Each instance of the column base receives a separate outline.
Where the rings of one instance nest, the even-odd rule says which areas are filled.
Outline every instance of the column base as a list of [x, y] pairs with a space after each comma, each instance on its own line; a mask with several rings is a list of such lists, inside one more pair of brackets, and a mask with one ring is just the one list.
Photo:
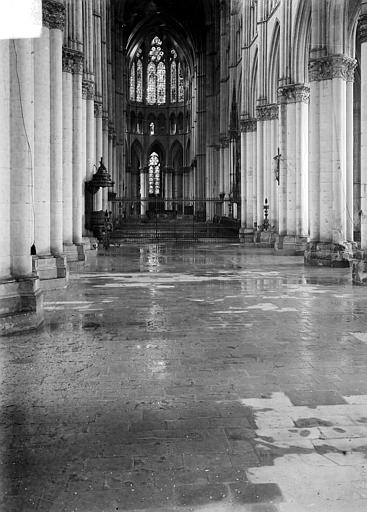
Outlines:
[[37, 328], [43, 323], [43, 295], [40, 288], [40, 282], [38, 277], [25, 277], [16, 279], [12, 278], [0, 280], [0, 336], [9, 335]]
[[343, 244], [339, 244], [331, 242], [308, 242], [306, 248], [304, 255], [304, 264], [310, 266], [323, 266], [337, 268], [346, 268], [351, 266], [351, 262], [353, 258], [353, 248], [354, 244], [349, 242], [344, 242]]
[[254, 230], [249, 228], [240, 228], [239, 233], [239, 241], [242, 243], [249, 244], [253, 244], [254, 242]]
[[46, 255], [44, 256], [33, 256], [33, 272], [39, 276], [40, 282], [40, 286], [42, 290], [52, 290], [67, 287], [69, 275], [65, 256], [58, 256]]
[[352, 282], [356, 285], [367, 286], [367, 253], [362, 250], [356, 250], [354, 254], [354, 258], [352, 266]]
[[254, 242], [256, 247], [261, 248], [274, 248], [275, 238], [275, 233], [266, 231], [257, 231], [255, 232], [254, 233]]
[[63, 248], [64, 252], [64, 256], [66, 257], [67, 262], [84, 261], [85, 261], [85, 255], [84, 244], [78, 244], [66, 243], [68, 244], [64, 244]]
[[96, 256], [99, 243], [98, 239], [92, 236], [88, 236], [90, 237], [83, 237], [82, 242], [83, 248], [84, 246], [84, 251], [85, 259], [88, 259], [93, 256]]
[[307, 244], [307, 237], [294, 236], [288, 235], [277, 235], [274, 246], [276, 253], [280, 255], [290, 255], [303, 256], [305, 252]]

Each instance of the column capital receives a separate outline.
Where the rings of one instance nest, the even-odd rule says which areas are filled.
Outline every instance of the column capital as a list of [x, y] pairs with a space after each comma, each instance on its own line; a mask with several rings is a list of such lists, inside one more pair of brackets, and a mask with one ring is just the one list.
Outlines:
[[97, 101], [94, 101], [94, 113], [95, 117], [102, 118], [103, 111], [102, 107], [102, 103]]
[[110, 123], [109, 123], [108, 127], [108, 131], [109, 139], [110, 139], [114, 140], [116, 137], [116, 133], [114, 127], [114, 125]]
[[331, 79], [340, 78], [349, 82], [354, 80], [354, 72], [356, 65], [356, 60], [344, 55], [333, 55], [324, 57], [316, 59], [310, 59], [309, 66], [309, 80], [314, 81], [333, 80]]
[[63, 72], [73, 73], [73, 53], [69, 48], [65, 47], [63, 47], [62, 52], [62, 64]]
[[103, 131], [107, 131], [107, 133], [109, 129], [109, 125], [108, 114], [107, 116], [106, 112], [102, 111], [102, 127]]
[[279, 109], [278, 104], [267, 104], [265, 105], [261, 105], [256, 108], [257, 118], [258, 121], [263, 121], [274, 120], [278, 119], [279, 113]]
[[240, 121], [240, 128], [242, 133], [246, 133], [253, 132], [257, 130], [257, 119], [255, 118], [246, 117], [242, 117]]
[[229, 136], [225, 134], [221, 134], [219, 137], [219, 141], [222, 148], [224, 148], [228, 147], [230, 142], [230, 138]]
[[309, 102], [310, 92], [310, 88], [302, 84], [292, 84], [284, 86], [278, 88], [278, 104], [282, 104], [297, 103], [302, 102], [307, 104]]
[[63, 47], [62, 59], [63, 67], [63, 71], [66, 72], [78, 74], [83, 74], [83, 53], [71, 49], [67, 47]]
[[47, 27], [50, 29], [56, 29], [63, 30], [65, 25], [65, 6], [61, 3], [57, 1], [53, 0], [42, 0], [42, 10], [43, 26]]
[[78, 51], [74, 51], [74, 61], [73, 70], [74, 74], [83, 74], [84, 60], [84, 58], [83, 53]]
[[367, 14], [362, 14], [359, 19], [359, 28], [358, 26], [360, 41], [362, 44], [367, 42]]
[[95, 85], [93, 81], [83, 78], [82, 85], [82, 95], [83, 99], [91, 100], [95, 99], [94, 98]]

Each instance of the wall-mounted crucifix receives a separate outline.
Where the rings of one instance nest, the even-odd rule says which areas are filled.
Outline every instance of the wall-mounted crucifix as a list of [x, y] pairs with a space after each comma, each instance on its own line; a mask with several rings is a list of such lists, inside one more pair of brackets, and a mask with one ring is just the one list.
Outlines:
[[278, 146], [278, 150], [276, 156], [273, 157], [273, 160], [275, 160], [275, 168], [274, 170], [275, 174], [275, 178], [279, 186], [280, 182], [280, 160], [281, 156], [280, 151]]

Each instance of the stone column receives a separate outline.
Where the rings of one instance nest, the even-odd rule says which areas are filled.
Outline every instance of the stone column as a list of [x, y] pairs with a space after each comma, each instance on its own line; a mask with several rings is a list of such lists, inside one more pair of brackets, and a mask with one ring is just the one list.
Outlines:
[[141, 217], [145, 217], [148, 206], [147, 201], [149, 196], [148, 191], [148, 167], [143, 167], [141, 168], [140, 169], [140, 201], [141, 199], [140, 213]]
[[223, 167], [222, 174], [223, 172], [222, 178], [221, 176], [223, 189], [221, 191], [222, 194], [224, 194], [224, 200], [222, 208], [222, 215], [227, 217], [229, 210], [228, 205], [229, 195], [230, 189], [229, 191], [230, 183], [230, 164], [229, 137], [225, 135], [221, 135], [221, 147]]
[[33, 41], [29, 39], [10, 40], [11, 100], [10, 132], [11, 136], [11, 238], [12, 273], [15, 277], [32, 275], [32, 259], [30, 255], [31, 246], [34, 241], [34, 219], [33, 215], [34, 195], [34, 81], [34, 52]]
[[37, 255], [41, 256], [50, 255], [50, 177], [53, 173], [50, 173], [50, 91], [53, 91], [50, 87], [50, 37], [49, 24], [45, 20], [45, 11], [42, 16], [44, 17], [41, 38], [34, 38], [34, 211], [35, 233], [35, 243], [37, 251]]
[[354, 188], [353, 175], [354, 167], [353, 144], [354, 125], [353, 116], [354, 118], [353, 109], [354, 102], [353, 85], [353, 80], [347, 80], [346, 103], [346, 180], [346, 236], [347, 241], [354, 241], [354, 209], [353, 204]]
[[[361, 52], [361, 61], [360, 65], [361, 69], [361, 247], [365, 252], [367, 249], [367, 170], [366, 166], [367, 158], [367, 13], [365, 11], [360, 19], [360, 30]], [[364, 3], [363, 7], [367, 10], [367, 5]]]
[[[102, 103], [95, 101], [94, 104], [95, 130], [95, 141], [96, 159], [98, 163], [103, 155], [103, 143], [102, 110]], [[101, 211], [103, 208], [103, 193], [101, 188], [94, 194], [94, 211]]]
[[[257, 196], [256, 221], [258, 227], [262, 225], [264, 218], [263, 206], [266, 198], [269, 200], [271, 199], [271, 191], [270, 180], [273, 179], [272, 170], [271, 159], [273, 155], [273, 151], [271, 147], [271, 143], [272, 121], [278, 119], [278, 105], [274, 104], [265, 104], [257, 107], [257, 166]], [[269, 220], [273, 216], [273, 212], [269, 210]], [[269, 201], [270, 209], [272, 207]]]
[[[103, 138], [103, 152], [105, 165], [108, 171], [111, 173], [109, 158], [109, 146], [108, 123], [108, 118], [107, 113], [104, 113], [102, 120]], [[103, 210], [108, 210], [108, 187], [105, 187], [102, 191], [102, 206]]]
[[10, 204], [11, 196], [10, 183], [11, 179], [10, 156], [10, 89], [9, 46], [9, 40], [0, 40], [0, 69], [2, 70], [0, 74], [0, 110], [1, 114], [0, 123], [0, 188], [1, 192], [0, 197], [0, 227], [2, 239], [2, 249], [0, 252], [0, 279], [10, 277], [11, 257], [11, 252], [10, 247], [11, 243], [10, 234]]
[[63, 240], [65, 245], [71, 245], [73, 242], [73, 210], [72, 206], [73, 190], [73, 85], [72, 81], [73, 63], [73, 53], [65, 47], [63, 50], [62, 97], [62, 101], [63, 149], [63, 185], [62, 189], [63, 193]]
[[87, 168], [87, 152], [86, 148], [87, 142], [87, 105], [86, 92], [84, 86], [84, 79], [82, 79], [82, 153], [81, 157], [82, 161], [82, 204], [81, 208], [82, 214], [82, 234], [83, 238], [87, 236], [86, 224], [85, 211], [86, 202], [85, 193], [85, 187]]
[[[240, 240], [244, 242], [248, 241], [252, 241], [252, 236], [254, 225], [256, 218], [256, 210], [254, 210], [254, 181], [256, 187], [256, 176], [254, 176], [254, 134], [256, 137], [256, 132], [257, 124], [256, 119], [250, 118], [245, 118], [241, 120], [241, 217]], [[248, 236], [246, 241], [246, 231]]]
[[[279, 179], [280, 183], [280, 223], [279, 234], [283, 239], [289, 250], [301, 250], [298, 246], [305, 243], [308, 235], [308, 114], [309, 88], [302, 85], [296, 85], [292, 84], [279, 88], [278, 97], [281, 112], [280, 121], [280, 173]], [[280, 242], [278, 248], [283, 248]]]
[[[310, 59], [309, 70], [311, 86], [311, 94], [310, 98], [312, 115], [310, 129], [312, 135], [310, 147], [310, 175], [310, 216], [313, 220], [311, 236], [313, 241], [308, 246], [305, 255], [305, 263], [332, 266], [348, 266], [351, 255], [351, 246], [347, 243], [346, 222], [346, 145], [347, 141], [346, 130], [346, 83], [354, 73], [355, 61], [347, 56], [339, 55]], [[320, 155], [318, 161], [312, 155], [314, 150]], [[319, 189], [313, 189], [318, 180], [316, 175], [319, 175]], [[319, 226], [314, 227], [316, 218], [319, 217]], [[319, 240], [315, 239], [318, 230]]]
[[[93, 15], [94, 21], [94, 31], [93, 35], [94, 45], [94, 61], [95, 83], [95, 101], [94, 105], [95, 125], [96, 164], [98, 168], [98, 163], [103, 156], [105, 161], [107, 164], [106, 156], [103, 152], [103, 124], [102, 120], [103, 114], [103, 109], [102, 105], [103, 99], [103, 89], [102, 85], [103, 81], [102, 74], [102, 11], [101, 0], [94, 0], [94, 7]], [[94, 196], [94, 211], [101, 211], [103, 208], [103, 190], [99, 189]]]
[[75, 51], [74, 56], [73, 83], [73, 243], [78, 244], [82, 243], [82, 223], [83, 213], [82, 209], [83, 201], [83, 187], [82, 134], [83, 130], [82, 105], [82, 85], [83, 63], [83, 54]]
[[[5, 137], [0, 143], [1, 158], [1, 184], [5, 186], [1, 191], [1, 197], [8, 192], [5, 200], [0, 199], [0, 209], [5, 211], [4, 219], [0, 219], [0, 224], [8, 220], [8, 225], [2, 233], [2, 247], [0, 259], [0, 267], [2, 278], [0, 285], [0, 334], [11, 333], [37, 327], [43, 320], [43, 305], [38, 276], [32, 273], [31, 247], [35, 240], [34, 221], [34, 149], [34, 40], [30, 39], [0, 41], [0, 54], [2, 69], [0, 81], [4, 88], [0, 88], [0, 105], [5, 109], [1, 111], [1, 135]], [[4, 143], [9, 143], [5, 149]]]
[[[197, 57], [198, 59], [198, 72], [197, 76], [198, 86], [197, 121], [197, 171], [195, 176], [196, 180], [195, 187], [196, 191], [195, 196], [201, 199], [205, 197], [205, 184], [204, 182], [205, 178], [206, 156], [206, 121], [206, 56], [205, 52], [200, 52]], [[197, 208], [205, 205], [196, 203]]]
[[[48, 19], [50, 31], [50, 137], [50, 188], [51, 210], [51, 230], [50, 234], [51, 242], [51, 250], [52, 254], [60, 256], [63, 252], [63, 139], [63, 34], [65, 11], [63, 5], [57, 2], [51, 4], [51, 11]], [[59, 261], [59, 266], [63, 264]]]
[[[274, 164], [275, 160], [274, 158], [278, 151], [279, 145], [279, 120], [271, 120], [271, 142], [270, 147], [271, 153], [271, 157], [269, 165], [270, 174], [271, 194], [271, 216], [272, 226], [274, 226], [274, 230], [278, 233], [279, 223], [279, 204], [278, 183], [276, 179], [275, 168]], [[307, 133], [304, 135], [307, 136]]]
[[256, 173], [256, 219], [255, 221], [258, 228], [262, 225], [263, 221], [264, 190], [264, 149], [263, 144], [264, 140], [263, 135], [264, 127], [264, 123], [262, 117], [261, 112], [258, 111], [257, 124], [257, 150]]

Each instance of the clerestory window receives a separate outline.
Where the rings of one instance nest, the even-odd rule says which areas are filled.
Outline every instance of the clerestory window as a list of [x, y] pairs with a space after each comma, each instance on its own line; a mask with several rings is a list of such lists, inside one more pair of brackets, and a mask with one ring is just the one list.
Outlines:
[[145, 100], [148, 105], [162, 105], [168, 102], [175, 103], [184, 101], [185, 77], [185, 66], [184, 61], [180, 60], [176, 51], [169, 42], [163, 43], [162, 39], [155, 35], [148, 45], [144, 44], [139, 49], [136, 54], [130, 65], [130, 83], [129, 81], [130, 91], [129, 95], [130, 101], [142, 103]]

